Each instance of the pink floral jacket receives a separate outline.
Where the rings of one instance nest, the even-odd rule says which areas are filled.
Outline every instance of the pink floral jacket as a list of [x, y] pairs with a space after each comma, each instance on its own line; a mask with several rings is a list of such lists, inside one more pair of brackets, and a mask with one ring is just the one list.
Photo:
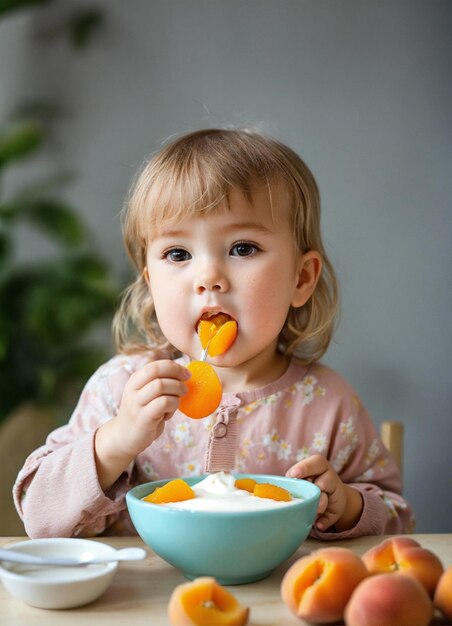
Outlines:
[[[312, 530], [311, 536], [322, 539], [350, 538], [363, 535], [411, 532], [414, 526], [412, 510], [401, 495], [401, 477], [395, 461], [383, 445], [371, 420], [357, 395], [347, 382], [330, 368], [318, 363], [306, 367], [293, 359], [282, 377], [261, 389], [239, 393], [225, 393], [219, 408], [213, 415], [201, 420], [191, 420], [178, 411], [166, 424], [163, 434], [138, 456], [108, 492], [104, 493], [98, 483], [94, 453], [94, 435], [99, 426], [117, 414], [125, 384], [133, 372], [149, 360], [150, 355], [118, 355], [98, 369], [87, 383], [69, 423], [51, 433], [45, 444], [30, 455], [18, 476], [14, 489], [14, 499], [29, 536], [91, 536], [99, 534], [134, 534], [134, 530], [126, 509], [125, 493], [136, 484], [162, 478], [197, 475], [223, 469], [245, 472], [283, 475], [296, 462], [312, 454], [321, 454], [327, 457], [344, 482], [358, 489], [363, 496], [364, 508], [355, 528], [342, 532]], [[180, 361], [185, 364], [189, 361], [184, 356]]]

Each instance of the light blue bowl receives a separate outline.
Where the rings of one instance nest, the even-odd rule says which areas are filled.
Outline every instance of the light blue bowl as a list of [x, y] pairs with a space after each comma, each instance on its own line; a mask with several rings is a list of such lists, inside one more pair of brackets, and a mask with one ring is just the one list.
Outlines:
[[[290, 506], [261, 511], [229, 512], [217, 512], [195, 511], [171, 508], [140, 500], [170, 480], [163, 480], [146, 483], [133, 488], [125, 497], [133, 524], [144, 542], [166, 561], [182, 571], [187, 578], [191, 579], [201, 576], [212, 576], [221, 584], [228, 585], [250, 583], [266, 577], [276, 567], [294, 553], [307, 537], [315, 519], [320, 493], [318, 487], [308, 481], [271, 475], [236, 474], [236, 478], [252, 478], [259, 482], [269, 482], [287, 489], [293, 496], [301, 498], [299, 502]], [[188, 484], [193, 485], [206, 477], [184, 478]]]

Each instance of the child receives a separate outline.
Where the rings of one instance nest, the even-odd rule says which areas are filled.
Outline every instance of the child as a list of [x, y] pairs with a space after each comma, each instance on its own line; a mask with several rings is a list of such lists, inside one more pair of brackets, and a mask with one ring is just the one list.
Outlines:
[[[114, 323], [118, 353], [89, 379], [69, 423], [50, 434], [45, 445], [29, 456], [14, 487], [15, 502], [30, 537], [134, 533], [126, 508], [125, 492], [138, 483], [163, 478], [194, 475], [221, 470], [285, 475], [314, 481], [322, 491], [313, 537], [327, 539], [406, 532], [412, 528], [412, 511], [400, 495], [401, 479], [395, 462], [385, 448], [354, 390], [335, 372], [319, 362], [331, 339], [338, 300], [335, 275], [321, 242], [319, 192], [310, 170], [292, 150], [278, 142], [247, 131], [210, 129], [191, 133], [166, 146], [145, 166], [132, 189], [124, 219], [125, 244], [136, 270], [136, 281], [127, 289]], [[209, 359], [223, 382], [223, 399], [216, 413], [202, 420], [189, 419], [177, 409], [190, 375], [185, 365], [202, 354], [197, 332], [198, 322], [222, 312], [238, 323], [238, 337], [226, 354]]]

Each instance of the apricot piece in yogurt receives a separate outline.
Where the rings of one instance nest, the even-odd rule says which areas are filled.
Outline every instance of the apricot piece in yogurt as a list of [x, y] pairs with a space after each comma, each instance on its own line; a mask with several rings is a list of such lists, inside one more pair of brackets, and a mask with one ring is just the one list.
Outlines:
[[231, 319], [225, 314], [220, 314], [208, 319], [201, 319], [198, 326], [198, 335], [202, 346], [204, 350], [208, 347], [208, 355], [212, 357], [218, 356], [226, 352], [231, 346], [235, 340], [237, 335], [237, 322]]
[[222, 395], [222, 387], [221, 382], [215, 371], [211, 365], [203, 361], [191, 361], [187, 367], [191, 373], [191, 378], [185, 383], [188, 388], [188, 392], [180, 399], [179, 406], [179, 410], [190, 418], [197, 419], [203, 418], [212, 414], [218, 407], [220, 403]]
[[189, 485], [182, 479], [178, 478], [170, 481], [161, 487], [156, 488], [151, 494], [143, 498], [143, 500], [154, 504], [185, 501], [196, 497], [195, 493]]
[[285, 489], [276, 485], [268, 483], [256, 483], [253, 490], [253, 495], [258, 497], [272, 499], [278, 501], [288, 501], [292, 500], [290, 493]]
[[168, 606], [168, 615], [171, 626], [245, 626], [248, 620], [249, 609], [240, 604], [233, 594], [227, 590], [211, 577], [199, 577], [192, 581], [176, 586], [170, 598]]
[[239, 489], [253, 493], [256, 482], [254, 479], [248, 478], [241, 478], [235, 480], [235, 486], [238, 490]]

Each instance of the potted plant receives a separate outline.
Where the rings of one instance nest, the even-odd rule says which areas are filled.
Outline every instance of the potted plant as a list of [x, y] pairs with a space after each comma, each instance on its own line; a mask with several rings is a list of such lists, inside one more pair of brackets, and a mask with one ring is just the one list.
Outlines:
[[[28, 453], [42, 443], [49, 430], [66, 421], [83, 385], [99, 364], [109, 356], [110, 348], [100, 332], [111, 319], [118, 290], [107, 264], [97, 251], [95, 243], [79, 213], [63, 199], [62, 187], [68, 177], [58, 174], [29, 181], [22, 172], [16, 177], [17, 166], [36, 164], [49, 137], [49, 107], [36, 106], [24, 108], [0, 124], [0, 453], [2, 465], [0, 534], [21, 534], [17, 516], [12, 506], [11, 489], [14, 480]], [[17, 252], [24, 225], [29, 229], [37, 229], [49, 243], [50, 254], [41, 253], [30, 260]], [[8, 2], [0, 4], [0, 14], [31, 4], [42, 4], [38, 2]], [[92, 29], [92, 23], [85, 23], [81, 30]], [[80, 20], [77, 29], [80, 44]]]

